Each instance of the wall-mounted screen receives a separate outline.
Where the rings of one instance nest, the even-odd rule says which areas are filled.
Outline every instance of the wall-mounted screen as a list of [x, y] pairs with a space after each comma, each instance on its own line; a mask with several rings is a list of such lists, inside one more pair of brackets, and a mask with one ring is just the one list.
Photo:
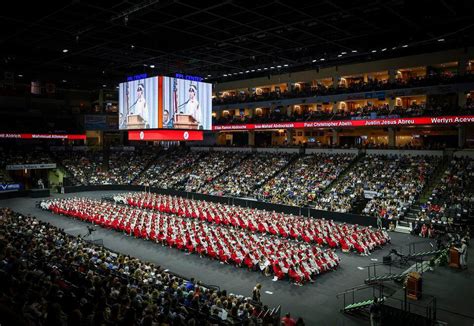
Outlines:
[[119, 87], [119, 129], [182, 129], [211, 130], [212, 112], [212, 84], [170, 77], [157, 76], [157, 77], [142, 79], [121, 83]]

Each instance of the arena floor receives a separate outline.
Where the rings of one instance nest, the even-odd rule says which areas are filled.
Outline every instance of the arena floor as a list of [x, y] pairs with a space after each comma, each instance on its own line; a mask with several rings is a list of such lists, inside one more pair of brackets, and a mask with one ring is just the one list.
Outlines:
[[[97, 227], [97, 231], [93, 233], [93, 240], [101, 239], [105, 247], [149, 261], [168, 269], [187, 278], [193, 277], [207, 284], [216, 285], [230, 292], [250, 296], [254, 285], [258, 282], [262, 284], [262, 302], [271, 307], [282, 305], [282, 314], [290, 311], [294, 317], [302, 316], [307, 325], [367, 325], [369, 321], [346, 316], [338, 311], [343, 305], [342, 299], [337, 299], [336, 294], [357, 286], [362, 285], [368, 274], [366, 266], [378, 262], [392, 249], [407, 253], [409, 243], [416, 242], [416, 252], [431, 249], [429, 240], [398, 233], [391, 233], [392, 243], [366, 257], [338, 251], [341, 261], [341, 266], [338, 270], [324, 274], [315, 279], [315, 283], [299, 286], [283, 281], [273, 282], [271, 277], [266, 277], [256, 272], [250, 272], [245, 269], [223, 264], [195, 255], [187, 255], [183, 252], [147, 241], [126, 236], [118, 232]], [[454, 270], [443, 267], [423, 274], [423, 294], [427, 296], [432, 295], [437, 296], [438, 318], [452, 325], [474, 325], [474, 319], [474, 265], [471, 261], [468, 270], [462, 271]], [[38, 199], [28, 198], [0, 200], [0, 207], [9, 207], [24, 214], [31, 214], [60, 228], [73, 235], [83, 235], [87, 233], [87, 223], [43, 211], [35, 206]], [[54, 196], [78, 196], [96, 198], [101, 198], [118, 192], [87, 192]], [[359, 292], [360, 299], [371, 299], [372, 291], [368, 290]], [[388, 273], [388, 266], [377, 267], [377, 275]], [[399, 287], [391, 282], [386, 284], [401, 293]], [[408, 268], [405, 266], [398, 269], [392, 268], [393, 272], [400, 272]], [[468, 256], [473, 257], [474, 251], [471, 245]]]

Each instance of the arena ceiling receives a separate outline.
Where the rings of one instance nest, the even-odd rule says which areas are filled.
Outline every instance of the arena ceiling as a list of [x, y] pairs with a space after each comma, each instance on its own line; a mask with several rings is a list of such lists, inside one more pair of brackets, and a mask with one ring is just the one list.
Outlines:
[[115, 85], [130, 75], [141, 73], [171, 75], [178, 72], [205, 77], [211, 82], [245, 78], [277, 72], [289, 72], [309, 67], [375, 59], [385, 56], [395, 56], [472, 45], [474, 38], [473, 1], [356, 0], [273, 1], [265, 0], [244, 1], [124, 0], [87, 1], [75, 0], [59, 2], [38, 1], [32, 2], [15, 2], [0, 12], [0, 71], [13, 72], [16, 78], [48, 80], [60, 82], [65, 79], [71, 87], [85, 88], [98, 87], [104, 84]]

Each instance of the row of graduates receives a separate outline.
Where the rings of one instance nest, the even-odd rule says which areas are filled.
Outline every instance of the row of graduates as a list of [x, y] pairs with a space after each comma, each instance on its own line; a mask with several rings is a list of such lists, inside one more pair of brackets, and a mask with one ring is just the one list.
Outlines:
[[210, 202], [187, 199], [180, 197], [166, 195], [146, 193], [129, 193], [115, 196], [115, 201], [125, 203], [130, 206], [144, 208], [156, 211], [209, 222], [214, 224], [231, 226], [265, 234], [277, 235], [283, 237], [321, 245], [327, 245], [332, 248], [340, 247], [345, 252], [353, 250], [363, 255], [367, 255], [376, 248], [384, 245], [391, 240], [386, 230], [361, 227], [357, 225], [337, 224], [331, 220], [319, 219], [280, 213]]
[[50, 200], [42, 203], [42, 207], [55, 213], [72, 217], [99, 225], [106, 228], [114, 229], [139, 238], [143, 238], [191, 253], [195, 253], [225, 263], [248, 268], [254, 270], [264, 270], [269, 275], [273, 274], [276, 279], [289, 279], [299, 284], [310, 282], [319, 274], [336, 269], [339, 265], [339, 258], [333, 250], [327, 249], [302, 241], [296, 241], [272, 235], [265, 235], [236, 228], [217, 225], [196, 219], [189, 219], [158, 212], [120, 205], [109, 202], [82, 198], [71, 198]]

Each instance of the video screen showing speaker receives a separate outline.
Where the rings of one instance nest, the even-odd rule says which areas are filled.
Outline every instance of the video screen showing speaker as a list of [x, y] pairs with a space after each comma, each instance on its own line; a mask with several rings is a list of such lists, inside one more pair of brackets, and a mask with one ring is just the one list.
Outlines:
[[119, 129], [145, 129], [158, 128], [158, 77], [150, 77], [152, 78], [141, 79], [127, 82], [119, 84]]
[[174, 129], [187, 129], [212, 130], [212, 84], [171, 77], [163, 77], [163, 128]]
[[158, 76], [125, 82], [120, 84], [119, 89], [119, 129], [125, 130], [134, 129], [171, 129], [212, 130], [212, 84], [173, 77]]

